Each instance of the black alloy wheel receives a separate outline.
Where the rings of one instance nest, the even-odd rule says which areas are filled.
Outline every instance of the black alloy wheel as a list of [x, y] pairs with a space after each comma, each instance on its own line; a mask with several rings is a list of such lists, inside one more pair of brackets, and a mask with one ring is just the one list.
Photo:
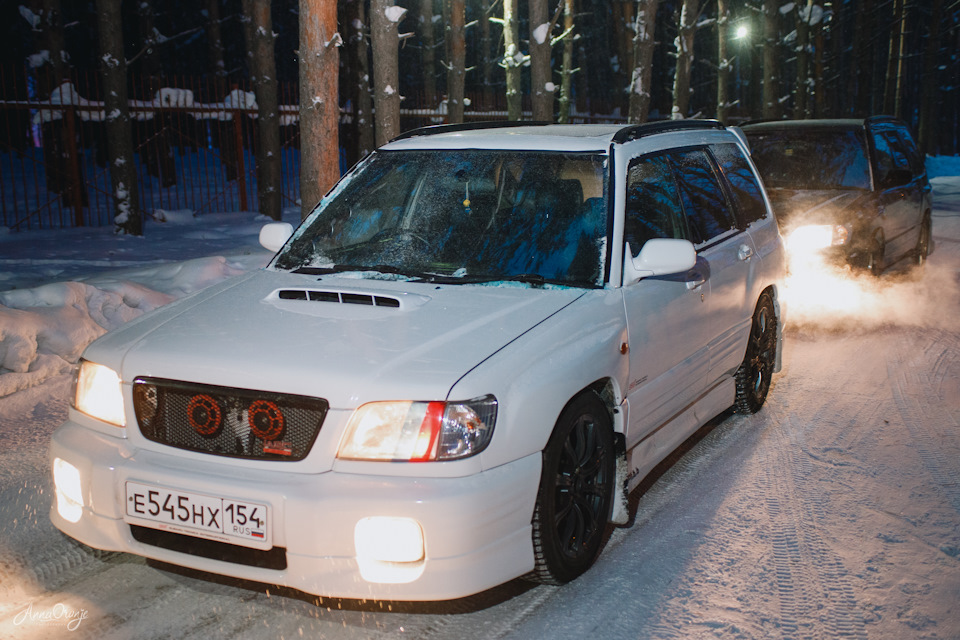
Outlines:
[[541, 481], [532, 523], [536, 568], [526, 577], [541, 583], [558, 585], [571, 581], [587, 570], [599, 555], [606, 531], [615, 479], [615, 451], [610, 417], [603, 402], [594, 393], [585, 393], [572, 401], [563, 411], [544, 451]]
[[760, 410], [764, 403], [769, 390], [776, 358], [777, 338], [777, 322], [772, 299], [768, 291], [761, 294], [754, 313], [744, 360], [735, 374], [736, 388], [735, 412], [745, 414], [753, 414]]

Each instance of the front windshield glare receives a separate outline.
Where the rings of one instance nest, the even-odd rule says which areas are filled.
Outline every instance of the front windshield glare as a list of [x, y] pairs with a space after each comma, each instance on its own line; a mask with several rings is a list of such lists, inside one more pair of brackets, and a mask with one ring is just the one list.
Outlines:
[[564, 285], [593, 287], [602, 285], [607, 210], [604, 191], [605, 157], [594, 154], [472, 150], [434, 150], [426, 151], [377, 151], [321, 203], [274, 263], [278, 269], [307, 271], [333, 269], [467, 283], [519, 279]]

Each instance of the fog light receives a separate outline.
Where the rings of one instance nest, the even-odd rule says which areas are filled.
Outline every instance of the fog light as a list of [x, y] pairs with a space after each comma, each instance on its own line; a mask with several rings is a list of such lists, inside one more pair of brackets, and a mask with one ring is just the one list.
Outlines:
[[388, 583], [405, 583], [414, 581], [422, 574], [424, 567], [424, 541], [422, 529], [417, 521], [408, 518], [388, 517], [368, 517], [359, 521], [355, 528], [355, 542], [356, 556], [362, 577], [369, 582]]
[[78, 522], [82, 516], [83, 500], [80, 473], [75, 466], [59, 458], [55, 458], [53, 465], [53, 471], [58, 514], [66, 520], [72, 523]]

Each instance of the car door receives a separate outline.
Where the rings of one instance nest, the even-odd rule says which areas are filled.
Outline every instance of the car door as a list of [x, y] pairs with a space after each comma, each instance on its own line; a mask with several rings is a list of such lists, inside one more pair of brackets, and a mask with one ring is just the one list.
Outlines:
[[723, 186], [717, 167], [707, 149], [691, 149], [670, 154], [680, 188], [681, 199], [691, 236], [698, 254], [698, 261], [702, 261], [709, 276], [710, 296], [704, 317], [703, 332], [709, 343], [710, 363], [705, 382], [709, 389], [725, 376], [733, 373], [742, 361], [755, 300], [751, 293], [750, 283], [754, 278], [753, 263], [758, 260], [753, 240], [737, 221], [733, 205]]
[[913, 249], [916, 243], [916, 230], [920, 220], [923, 192], [918, 178], [913, 176], [907, 154], [893, 127], [876, 126], [870, 129], [873, 148], [874, 176], [878, 197], [881, 224], [884, 235], [884, 261], [889, 264]]
[[[649, 437], [654, 448], [668, 446], [669, 439], [655, 434], [659, 427], [682, 412], [702, 393], [709, 366], [709, 334], [705, 331], [710, 285], [706, 261], [699, 261], [690, 272], [668, 276], [648, 277], [632, 283], [624, 283], [622, 290], [628, 331], [629, 381], [626, 393], [630, 410], [626, 434], [628, 450]], [[656, 238], [688, 238], [689, 234], [671, 161], [665, 153], [634, 159], [628, 166], [627, 172], [624, 225], [624, 260], [638, 256], [646, 240]]]

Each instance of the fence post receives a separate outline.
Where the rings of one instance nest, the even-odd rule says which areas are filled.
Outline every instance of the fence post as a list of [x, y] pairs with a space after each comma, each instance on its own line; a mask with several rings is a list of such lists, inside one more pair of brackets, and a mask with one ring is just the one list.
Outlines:
[[78, 227], [84, 226], [83, 211], [83, 196], [81, 188], [80, 161], [76, 143], [75, 108], [71, 103], [64, 110], [64, 130], [66, 156], [64, 160], [67, 166], [67, 173], [69, 182], [68, 193], [68, 200], [74, 211], [74, 224]]
[[237, 174], [240, 193], [240, 206], [242, 211], [247, 211], [246, 169], [245, 165], [244, 156], [242, 126], [241, 118], [244, 113], [244, 109], [246, 105], [245, 94], [240, 94], [238, 84], [233, 84], [234, 89], [233, 94], [236, 97], [239, 104], [235, 107], [234, 114], [234, 126], [235, 142], [238, 170]]

